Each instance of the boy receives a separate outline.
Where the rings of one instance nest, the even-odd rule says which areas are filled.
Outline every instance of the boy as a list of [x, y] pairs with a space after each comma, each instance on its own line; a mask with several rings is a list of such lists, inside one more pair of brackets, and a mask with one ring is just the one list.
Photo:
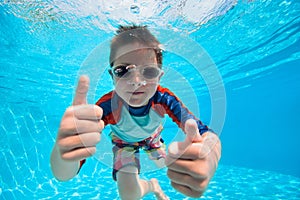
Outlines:
[[[111, 43], [110, 63], [111, 67], [109, 71], [114, 83], [115, 89], [99, 99], [95, 106], [86, 104], [86, 94], [88, 90], [89, 80], [85, 75], [80, 78], [72, 106], [67, 109], [62, 119], [51, 157], [51, 165], [54, 176], [61, 181], [68, 180], [76, 175], [87, 158], [95, 153], [96, 145], [100, 140], [100, 134], [105, 125], [111, 124], [111, 135], [113, 146], [114, 159], [113, 168], [113, 179], [117, 181], [120, 198], [132, 200], [141, 198], [148, 193], [153, 192], [157, 199], [168, 199], [161, 189], [157, 180], [153, 179], [147, 181], [139, 178], [140, 165], [139, 160], [139, 151], [144, 150], [148, 153], [150, 158], [160, 167], [166, 162], [168, 169], [168, 176], [171, 180], [171, 185], [180, 192], [188, 196], [197, 197], [202, 195], [217, 167], [220, 156], [220, 143], [218, 137], [197, 119], [180, 101], [172, 92], [158, 84], [163, 74], [162, 67], [162, 50], [156, 38], [144, 26], [133, 26], [125, 27], [121, 26]], [[171, 144], [167, 155], [161, 138], [162, 120], [165, 114], [169, 115], [186, 134], [185, 142], [176, 142]]]

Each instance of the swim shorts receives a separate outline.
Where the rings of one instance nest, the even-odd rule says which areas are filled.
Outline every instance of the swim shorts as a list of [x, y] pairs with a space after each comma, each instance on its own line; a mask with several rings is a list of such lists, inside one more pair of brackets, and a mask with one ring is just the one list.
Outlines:
[[166, 154], [165, 150], [166, 148], [163, 140], [161, 136], [162, 127], [159, 127], [155, 133], [148, 138], [144, 140], [139, 142], [129, 143], [122, 140], [116, 136], [113, 132], [110, 134], [112, 141], [113, 145], [114, 143], [113, 150], [114, 157], [113, 160], [113, 173], [112, 171], [113, 178], [116, 182], [116, 173], [122, 168], [126, 166], [131, 165], [136, 166], [138, 170], [138, 173], [140, 173], [140, 159], [139, 152], [140, 154], [140, 149], [144, 150], [148, 155], [151, 160], [158, 160], [161, 158], [165, 158]]

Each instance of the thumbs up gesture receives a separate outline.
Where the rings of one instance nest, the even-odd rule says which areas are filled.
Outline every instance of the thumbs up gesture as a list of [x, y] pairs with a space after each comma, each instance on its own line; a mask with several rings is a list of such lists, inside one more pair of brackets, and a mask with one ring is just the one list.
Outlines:
[[101, 135], [100, 134], [104, 127], [104, 123], [101, 119], [103, 111], [99, 106], [95, 105], [87, 104], [86, 98], [89, 86], [89, 78], [86, 76], [81, 76], [78, 84], [73, 102], [73, 105], [66, 109], [61, 121], [57, 137], [56, 143], [60, 153], [62, 159], [68, 161], [78, 161], [86, 158], [93, 155], [96, 150], [96, 145], [100, 140]]
[[220, 141], [217, 135], [211, 132], [206, 132], [201, 136], [198, 129], [197, 123], [192, 118], [186, 121], [184, 130], [186, 137], [183, 142], [174, 142], [170, 144], [166, 160], [166, 164], [168, 168], [167, 174], [171, 181], [171, 185], [178, 191], [188, 196], [196, 198], [201, 196], [204, 192], [210, 180], [214, 174], [216, 170], [220, 157], [221, 151], [221, 146]]

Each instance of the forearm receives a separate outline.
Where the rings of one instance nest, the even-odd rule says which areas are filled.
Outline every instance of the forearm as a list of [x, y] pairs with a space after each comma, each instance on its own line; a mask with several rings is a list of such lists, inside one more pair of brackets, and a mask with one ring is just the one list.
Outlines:
[[80, 164], [79, 161], [67, 161], [62, 159], [59, 151], [58, 147], [55, 145], [52, 151], [51, 157], [50, 161], [51, 167], [52, 172], [56, 179], [60, 180], [61, 181], [67, 181], [74, 177], [77, 173], [79, 169]]

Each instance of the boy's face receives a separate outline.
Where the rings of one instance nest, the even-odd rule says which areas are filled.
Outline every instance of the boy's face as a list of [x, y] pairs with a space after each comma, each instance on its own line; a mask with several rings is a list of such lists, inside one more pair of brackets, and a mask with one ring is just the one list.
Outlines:
[[139, 107], [147, 104], [149, 100], [155, 93], [160, 79], [163, 74], [162, 70], [158, 77], [146, 79], [141, 72], [141, 69], [146, 66], [150, 66], [159, 68], [154, 50], [147, 48], [141, 48], [136, 45], [138, 44], [129, 45], [129, 49], [133, 49], [128, 51], [128, 44], [127, 47], [127, 51], [118, 50], [116, 53], [116, 59], [114, 60], [114, 64], [113, 69], [119, 66], [125, 65], [126, 66], [134, 66], [134, 71], [130, 72], [130, 76], [125, 78], [122, 77], [120, 78], [112, 74], [116, 93], [129, 105], [135, 107]]

